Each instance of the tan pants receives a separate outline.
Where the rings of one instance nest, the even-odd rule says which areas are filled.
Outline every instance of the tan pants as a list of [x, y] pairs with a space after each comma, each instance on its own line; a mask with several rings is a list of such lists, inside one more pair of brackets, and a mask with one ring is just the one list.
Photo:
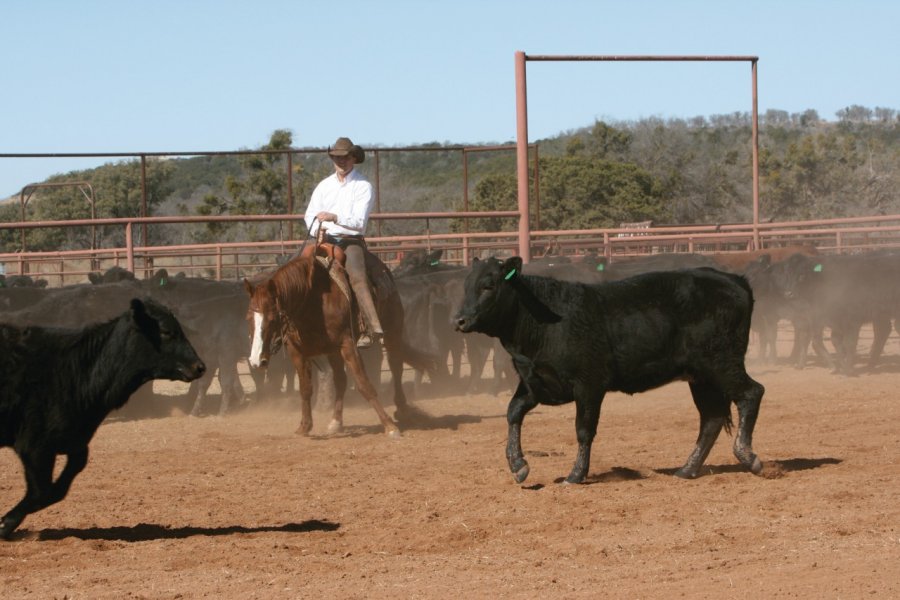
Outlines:
[[344, 248], [346, 256], [346, 269], [350, 283], [357, 300], [368, 334], [382, 334], [383, 332], [371, 292], [366, 271], [364, 250], [360, 245], [351, 244]]

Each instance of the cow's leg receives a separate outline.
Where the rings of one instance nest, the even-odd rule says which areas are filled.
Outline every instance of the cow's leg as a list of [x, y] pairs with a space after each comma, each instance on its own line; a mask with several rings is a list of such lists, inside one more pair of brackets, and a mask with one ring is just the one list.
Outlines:
[[86, 466], [88, 459], [88, 447], [85, 446], [67, 454], [66, 463], [62, 471], [56, 481], [52, 483], [51, 493], [47, 499], [47, 503], [41, 508], [60, 501], [66, 496], [74, 479]]
[[887, 340], [891, 332], [892, 327], [890, 317], [879, 316], [873, 323], [873, 342], [871, 348], [867, 367], [870, 371], [875, 369], [882, 353]]
[[[227, 413], [231, 405], [232, 395], [237, 403], [241, 403], [243, 391], [240, 385], [236, 365], [236, 363], [229, 361], [220, 361], [220, 365], [218, 373], [222, 396], [218, 415], [223, 418]], [[239, 388], [240, 392], [236, 393]]]
[[26, 491], [24, 496], [0, 521], [0, 538], [8, 539], [14, 530], [22, 523], [26, 516], [45, 506], [44, 499], [50, 497], [52, 488], [52, 475], [55, 462], [55, 454], [43, 452], [37, 453], [23, 453], [19, 455], [23, 466], [26, 483]]
[[737, 459], [754, 474], [759, 474], [764, 466], [752, 449], [752, 436], [758, 416], [762, 398], [765, 390], [763, 386], [744, 373], [735, 389], [725, 390], [729, 398], [733, 398], [738, 411], [738, 431], [733, 443], [733, 452]]
[[[347, 377], [344, 366], [343, 360], [339, 354], [329, 354], [328, 361], [331, 372], [331, 382], [333, 386], [333, 394], [332, 419], [328, 426], [327, 431], [330, 435], [340, 433], [343, 429], [343, 402], [347, 386]], [[323, 377], [320, 381], [324, 381]]]
[[590, 391], [576, 391], [576, 435], [578, 443], [578, 449], [575, 462], [571, 471], [564, 482], [569, 483], [581, 483], [587, 475], [589, 470], [591, 449], [598, 425], [600, 410], [604, 394], [600, 392], [599, 398], [591, 395]]
[[793, 325], [794, 337], [791, 355], [791, 362], [799, 369], [805, 368], [808, 355], [808, 349], [812, 338], [811, 331], [811, 324], [808, 318], [795, 318], [792, 322]]
[[[819, 358], [824, 361], [827, 368], [834, 370], [837, 366], [834, 359], [833, 360], [824, 344], [823, 338], [824, 330], [824, 324], [813, 322], [810, 333], [810, 340], [814, 351]], [[836, 331], [832, 330], [832, 338], [834, 339]]]
[[848, 323], [844, 327], [845, 331], [841, 345], [841, 349], [838, 356], [839, 363], [841, 372], [846, 375], [851, 375], [854, 373], [855, 361], [857, 353], [858, 342], [862, 325], [858, 323]]
[[215, 365], [208, 365], [207, 370], [200, 379], [191, 382], [188, 395], [193, 394], [195, 398], [192, 408], [190, 412], [190, 416], [199, 416], [209, 388], [216, 370]]
[[517, 483], [522, 483], [527, 477], [529, 473], [529, 466], [524, 457], [521, 446], [521, 428], [524, 416], [538, 404], [521, 379], [508, 407], [507, 413], [508, 429], [508, 436], [506, 454], [509, 466]]
[[469, 359], [470, 375], [469, 383], [465, 393], [472, 394], [478, 391], [486, 365], [488, 356], [484, 345], [471, 343], [466, 345], [466, 351]]
[[401, 434], [398, 426], [386, 413], [377, 396], [377, 392], [366, 374], [364, 367], [352, 338], [347, 338], [341, 346], [341, 355], [353, 378], [358, 391], [363, 395], [375, 411], [385, 430], [386, 434], [393, 438], [399, 438]]
[[691, 479], [697, 477], [700, 468], [705, 461], [723, 427], [728, 421], [730, 409], [730, 404], [728, 399], [721, 389], [712, 382], [694, 382], [689, 383], [695, 405], [700, 415], [700, 429], [695, 447], [682, 467], [676, 471], [675, 475], [682, 478]]
[[845, 319], [835, 319], [831, 327], [831, 334], [832, 344], [835, 349], [835, 360], [833, 368], [833, 373], [848, 375], [852, 374], [859, 334], [859, 329], [861, 326], [850, 322]]

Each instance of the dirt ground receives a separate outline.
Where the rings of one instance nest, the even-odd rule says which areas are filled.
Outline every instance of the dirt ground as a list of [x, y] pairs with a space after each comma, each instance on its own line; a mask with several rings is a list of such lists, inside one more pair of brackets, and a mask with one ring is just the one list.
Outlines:
[[[843, 378], [820, 368], [750, 365], [751, 374], [767, 387], [753, 445], [766, 466], [760, 477], [738, 468], [725, 433], [718, 441], [701, 477], [689, 482], [672, 477], [693, 446], [698, 421], [686, 384], [676, 383], [640, 396], [609, 395], [605, 401], [587, 484], [561, 485], [575, 458], [574, 406], [540, 407], [525, 419], [523, 442], [532, 473], [522, 485], [513, 482], [504, 458], [507, 394], [420, 399], [417, 404], [435, 418], [428, 425], [409, 429], [396, 442], [381, 433], [373, 411], [357, 403], [346, 409], [346, 433], [326, 439], [327, 413], [317, 409], [314, 437], [295, 436], [299, 415], [287, 402], [251, 407], [225, 418], [172, 416], [139, 420], [109, 420], [92, 442], [90, 463], [63, 502], [29, 517], [11, 541], [0, 544], [0, 593], [4, 599], [23, 598], [419, 598], [478, 597], [525, 598], [900, 598], [900, 364], [888, 363], [879, 373]], [[6, 511], [24, 492], [21, 469], [13, 452], [0, 449], [0, 510]]]

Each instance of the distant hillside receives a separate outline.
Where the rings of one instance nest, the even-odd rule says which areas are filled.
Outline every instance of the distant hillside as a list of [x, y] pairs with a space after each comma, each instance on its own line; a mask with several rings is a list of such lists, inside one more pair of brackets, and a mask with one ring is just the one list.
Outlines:
[[[659, 223], [705, 223], [748, 222], [751, 218], [751, 154], [749, 113], [684, 119], [650, 118], [632, 122], [599, 122], [539, 141], [541, 216], [547, 226], [608, 226], [619, 221], [651, 219]], [[896, 109], [852, 107], [838, 113], [836, 121], [823, 120], [813, 110], [799, 113], [771, 110], [760, 116], [760, 193], [764, 219], [778, 220], [900, 213], [900, 123]], [[379, 147], [378, 180], [381, 212], [461, 211], [466, 193], [471, 209], [515, 208], [515, 150], [467, 152], [468, 190], [463, 190], [463, 153], [452, 145], [432, 143], [407, 151]], [[219, 155], [148, 161], [148, 202], [152, 214], [278, 214], [288, 211], [286, 160], [274, 155]], [[140, 213], [140, 163], [131, 160], [61, 175], [47, 181], [82, 179], [93, 183], [98, 216], [126, 216]], [[158, 228], [166, 242], [254, 239], [271, 239], [281, 233], [271, 228], [238, 225]], [[292, 177], [293, 212], [301, 214], [316, 183], [333, 170], [324, 152], [294, 154]], [[87, 204], [69, 190], [41, 190], [29, 202], [29, 219], [61, 219], [86, 217]], [[84, 241], [42, 230], [33, 232], [33, 243], [48, 249], [79, 247]], [[383, 234], [421, 232], [425, 224], [418, 220], [384, 222]], [[279, 129], [261, 150], [291, 149], [291, 133]], [[0, 219], [19, 220], [17, 196], [0, 202]], [[374, 153], [359, 168], [376, 184]], [[15, 248], [15, 236], [0, 230], [0, 246]], [[431, 231], [442, 231], [454, 225], [444, 220], [432, 220]], [[102, 243], [115, 243], [117, 233], [111, 231]], [[490, 227], [506, 226], [496, 221]]]

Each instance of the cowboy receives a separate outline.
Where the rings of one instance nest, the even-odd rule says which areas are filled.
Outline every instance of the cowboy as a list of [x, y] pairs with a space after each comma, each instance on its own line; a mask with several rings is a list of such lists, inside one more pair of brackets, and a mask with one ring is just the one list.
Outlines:
[[320, 227], [324, 233], [324, 241], [341, 247], [346, 255], [346, 271], [362, 315], [364, 328], [357, 341], [357, 347], [365, 348], [373, 345], [375, 337], [382, 337], [383, 331], [375, 306], [365, 266], [366, 245], [364, 235], [369, 215], [374, 204], [374, 188], [354, 166], [365, 161], [364, 150], [346, 137], [340, 137], [327, 151], [334, 165], [335, 172], [320, 182], [314, 190], [305, 214], [305, 219], [310, 236], [317, 237]]

